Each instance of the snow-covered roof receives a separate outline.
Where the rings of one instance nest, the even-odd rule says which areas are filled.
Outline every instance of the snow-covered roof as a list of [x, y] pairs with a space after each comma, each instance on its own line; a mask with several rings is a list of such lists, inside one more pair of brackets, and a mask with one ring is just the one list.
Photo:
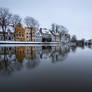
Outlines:
[[50, 29], [43, 28], [42, 31], [42, 33], [46, 34], [50, 34], [52, 33], [48, 30]]
[[36, 33], [37, 36], [42, 36], [42, 35], [38, 30]]

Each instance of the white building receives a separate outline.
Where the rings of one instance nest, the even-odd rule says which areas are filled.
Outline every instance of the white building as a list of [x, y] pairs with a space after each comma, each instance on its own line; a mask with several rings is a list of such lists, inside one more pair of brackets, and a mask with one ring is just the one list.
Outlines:
[[42, 35], [39, 30], [37, 33], [36, 31], [36, 42], [42, 42]]
[[50, 31], [46, 28], [43, 28], [39, 31], [41, 31], [42, 37], [42, 42], [51, 42], [52, 40], [52, 35]]

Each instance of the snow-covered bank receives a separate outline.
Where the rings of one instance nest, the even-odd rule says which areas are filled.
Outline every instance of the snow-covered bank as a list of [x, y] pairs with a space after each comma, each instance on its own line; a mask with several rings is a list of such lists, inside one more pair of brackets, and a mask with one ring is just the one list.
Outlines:
[[0, 47], [7, 47], [7, 46], [9, 47], [14, 46], [12, 47], [19, 46], [59, 46], [63, 43], [55, 42], [23, 42], [9, 41], [0, 41]]
[[0, 44], [60, 44], [60, 42], [23, 42], [11, 41], [0, 41]]
[[37, 47], [42, 46], [61, 46], [61, 44], [0, 44], [0, 47], [11, 47], [24, 46], [32, 46], [30, 47], [35, 46]]
[[19, 46], [61, 46], [65, 45], [70, 46], [70, 43], [66, 43], [56, 42], [23, 42], [9, 41], [0, 41], [0, 47], [7, 47], [8, 46], [9, 47], [14, 46], [12, 47]]

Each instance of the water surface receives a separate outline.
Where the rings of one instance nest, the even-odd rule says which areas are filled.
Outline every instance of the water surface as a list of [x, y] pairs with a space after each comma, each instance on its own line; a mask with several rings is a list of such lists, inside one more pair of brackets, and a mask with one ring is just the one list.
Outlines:
[[91, 91], [92, 85], [92, 49], [87, 47], [71, 47], [67, 45], [63, 45], [61, 46], [15, 46], [11, 46], [7, 47], [3, 46], [0, 47], [0, 92], [11, 92], [15, 91], [36, 92], [46, 92], [44, 91], [51, 92], [56, 91], [56, 92], [60, 91], [61, 92], [68, 91], [70, 92], [70, 90], [74, 92], [80, 92], [85, 91], [89, 92], [90, 89]]

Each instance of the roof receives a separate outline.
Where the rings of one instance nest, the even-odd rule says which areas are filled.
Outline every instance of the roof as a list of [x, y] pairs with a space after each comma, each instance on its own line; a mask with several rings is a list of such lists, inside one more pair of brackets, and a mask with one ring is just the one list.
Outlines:
[[42, 29], [42, 33], [47, 34], [51, 34], [51, 33], [48, 29], [44, 28]]
[[36, 33], [37, 36], [42, 36], [42, 35], [38, 30]]

